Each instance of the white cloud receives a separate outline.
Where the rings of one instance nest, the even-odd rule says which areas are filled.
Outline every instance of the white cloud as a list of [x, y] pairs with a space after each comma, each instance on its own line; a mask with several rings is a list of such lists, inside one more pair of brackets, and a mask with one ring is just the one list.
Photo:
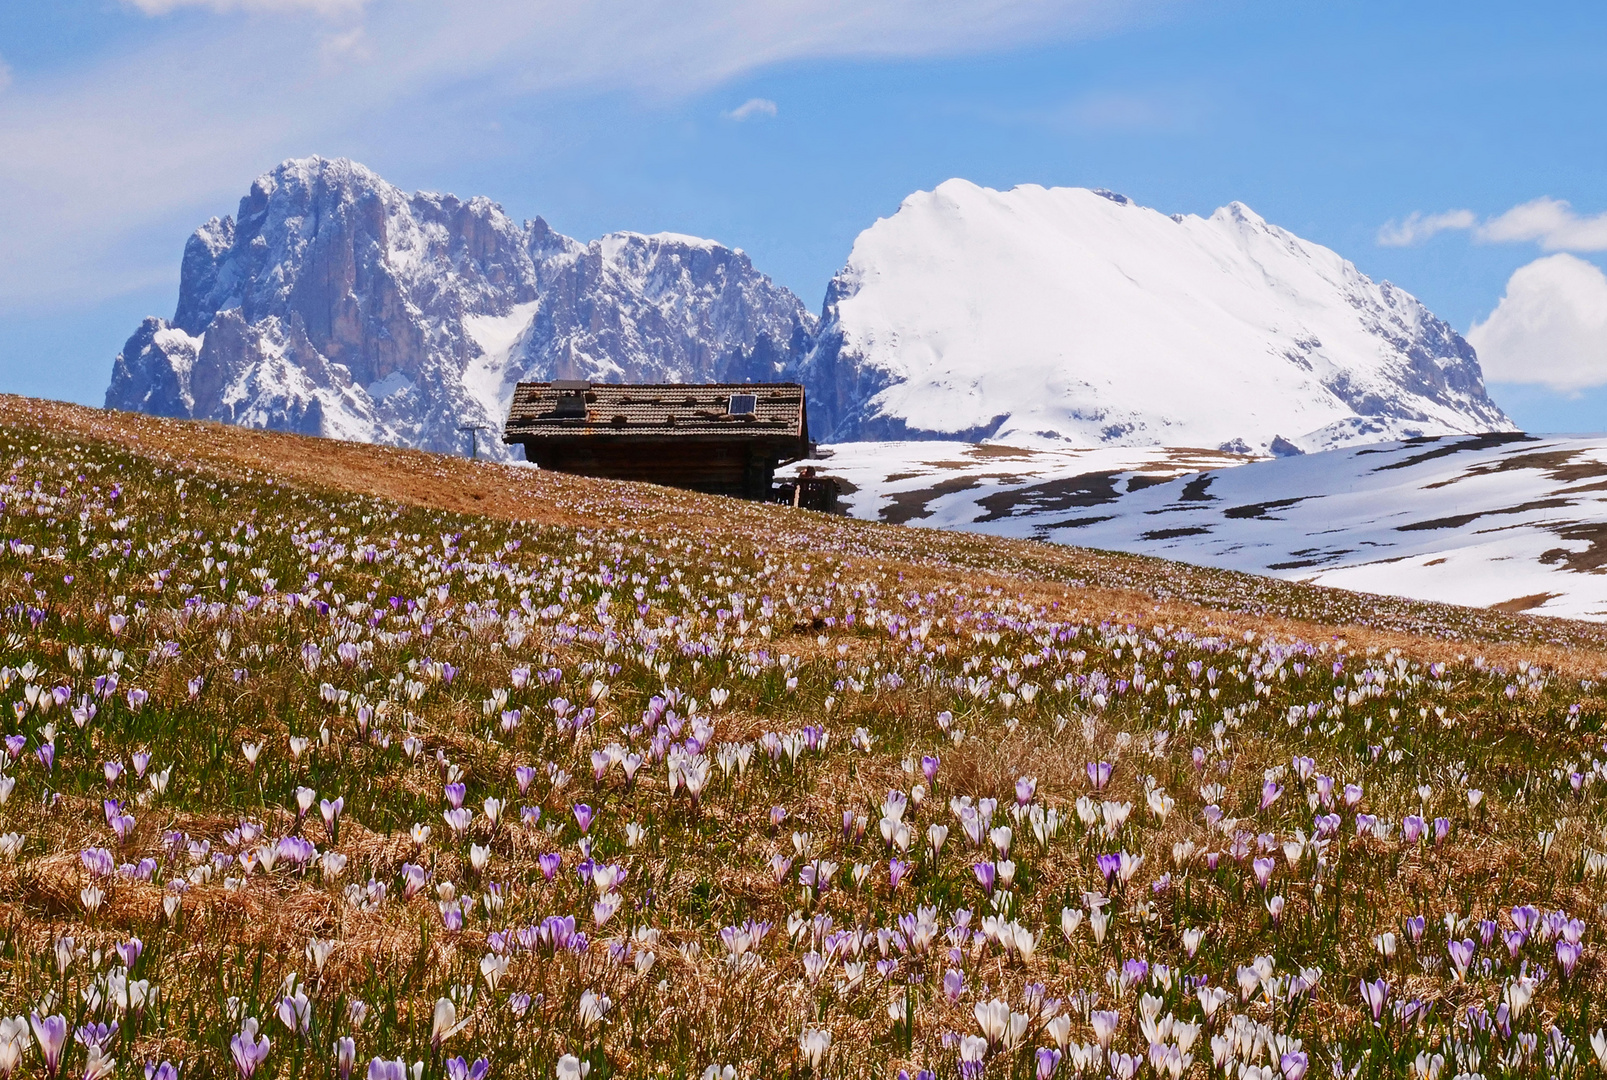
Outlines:
[[1443, 231], [1468, 231], [1479, 241], [1489, 243], [1535, 242], [1546, 251], [1607, 251], [1607, 213], [1584, 216], [1575, 214], [1569, 202], [1548, 197], [1540, 197], [1512, 208], [1481, 223], [1471, 210], [1456, 210], [1430, 215], [1414, 212], [1399, 222], [1392, 220], [1379, 230], [1376, 243], [1388, 247], [1414, 246]]
[[1538, 384], [1567, 393], [1607, 384], [1607, 274], [1593, 264], [1570, 254], [1555, 254], [1520, 267], [1509, 280], [1505, 294], [1487, 320], [1473, 326], [1466, 336], [1476, 349], [1488, 381]]
[[1576, 215], [1567, 201], [1542, 197], [1512, 208], [1501, 215], [1485, 222], [1477, 231], [1478, 238], [1488, 242], [1537, 242], [1544, 251], [1607, 251], [1607, 213], [1585, 216]]
[[1393, 220], [1381, 227], [1377, 235], [1377, 243], [1382, 246], [1391, 247], [1413, 246], [1443, 231], [1472, 229], [1477, 223], [1476, 215], [1470, 210], [1463, 209], [1428, 215], [1415, 211], [1399, 223]]
[[724, 115], [728, 118], [740, 122], [756, 117], [775, 117], [778, 111], [776, 103], [769, 99], [753, 97]]
[[[1170, 9], [1176, 0], [689, 0], [671, 5], [658, 0], [374, 0], [204, 0], [215, 11], [255, 11], [258, 17], [187, 20], [127, 53], [30, 79], [7, 92], [0, 130], [0, 309], [29, 310], [101, 300], [133, 281], [176, 272], [176, 238], [210, 214], [227, 209], [254, 177], [290, 155], [346, 152], [427, 166], [462, 152], [461, 133], [501, 107], [550, 94], [629, 92], [647, 98], [673, 98], [703, 91], [766, 65], [812, 59], [954, 55], [1108, 31]], [[321, 47], [307, 18], [360, 8], [356, 15]], [[141, 9], [155, 13], [203, 0], [138, 0]]]

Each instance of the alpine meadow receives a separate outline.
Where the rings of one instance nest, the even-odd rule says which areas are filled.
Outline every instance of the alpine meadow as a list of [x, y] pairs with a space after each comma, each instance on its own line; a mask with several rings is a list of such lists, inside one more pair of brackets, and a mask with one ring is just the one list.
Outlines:
[[0, 796], [0, 1002], [0, 1076], [435, 1077], [1184, 1077], [1586, 1076], [1607, 1053], [1601, 1026], [1607, 632], [1598, 626], [1330, 590], [1134, 556], [897, 526], [396, 449], [5, 398], [0, 402], [4, 727]]

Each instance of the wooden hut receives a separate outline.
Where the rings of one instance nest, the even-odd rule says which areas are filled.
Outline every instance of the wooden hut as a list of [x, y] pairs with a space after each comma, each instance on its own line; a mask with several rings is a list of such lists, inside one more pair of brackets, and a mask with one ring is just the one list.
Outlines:
[[560, 380], [548, 383], [518, 383], [502, 438], [506, 444], [522, 444], [527, 458], [545, 469], [591, 476], [642, 481], [724, 495], [761, 500], [774, 498], [774, 472], [779, 466], [811, 456], [803, 387], [797, 384], [610, 384]]

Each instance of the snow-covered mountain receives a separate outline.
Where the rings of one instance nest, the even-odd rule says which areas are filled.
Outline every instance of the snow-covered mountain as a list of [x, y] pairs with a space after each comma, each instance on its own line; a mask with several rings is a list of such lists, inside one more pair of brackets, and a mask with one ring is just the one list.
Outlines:
[[[681, 235], [618, 233], [584, 244], [556, 233], [541, 218], [518, 226], [491, 200], [421, 192], [409, 195], [354, 162], [313, 157], [284, 163], [255, 182], [233, 218], [211, 219], [193, 235], [185, 248], [176, 316], [146, 319], [115, 360], [106, 406], [452, 452], [467, 448], [458, 426], [479, 422], [499, 431], [515, 381], [522, 379], [705, 381], [773, 379], [808, 352], [816, 320], [795, 296], [755, 271], [744, 252]], [[508, 456], [500, 441], [481, 439], [493, 457]]]
[[115, 362], [107, 406], [442, 450], [463, 450], [462, 424], [500, 426], [517, 380], [572, 377], [606, 381], [802, 380], [809, 388], [811, 433], [824, 441], [939, 438], [1061, 448], [1168, 446], [1283, 455], [1382, 439], [1512, 429], [1486, 394], [1473, 348], [1411, 296], [1232, 204], [1207, 218], [1164, 215], [1107, 192], [1026, 186], [999, 193], [957, 179], [913, 196], [858, 237], [846, 266], [831, 282], [819, 323], [795, 296], [756, 271], [742, 252], [690, 236], [616, 233], [585, 244], [554, 232], [541, 218], [519, 226], [487, 199], [404, 192], [350, 160], [289, 160], [255, 182], [235, 217], [209, 220], [186, 244], [175, 318], [145, 320]]
[[817, 345], [800, 370], [812, 401], [811, 429], [822, 441], [933, 438], [1069, 447], [1162, 445], [1287, 454], [1392, 438], [1512, 429], [1510, 421], [1486, 395], [1474, 349], [1413, 297], [1388, 283], [1374, 283], [1339, 255], [1269, 224], [1237, 202], [1204, 217], [1162, 214], [1108, 192], [1022, 185], [1004, 193], [953, 180], [907, 198], [896, 213], [862, 232], [828, 290]]
[[1607, 616], [1607, 437], [1534, 437], [1510, 432], [1389, 442], [1276, 460], [1231, 461], [1205, 452], [1113, 447], [1066, 451], [928, 442], [838, 444], [826, 465], [848, 482], [847, 510], [856, 517], [1118, 550], [1374, 593], [1594, 620]]

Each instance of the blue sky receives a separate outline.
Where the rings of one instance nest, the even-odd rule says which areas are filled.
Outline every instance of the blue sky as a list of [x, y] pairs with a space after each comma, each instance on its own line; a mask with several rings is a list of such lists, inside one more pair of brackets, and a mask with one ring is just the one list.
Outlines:
[[705, 235], [747, 249], [757, 265], [815, 307], [858, 232], [909, 194], [955, 175], [998, 188], [1025, 182], [1112, 188], [1168, 212], [1206, 213], [1232, 199], [1411, 291], [1462, 332], [1484, 321], [1493, 396], [1530, 430], [1607, 429], [1607, 226], [1607, 184], [1607, 5], [1574, 3], [1105, 2], [1101, 0], [793, 0], [785, 3], [495, 0], [56, 0], [0, 7], [0, 390], [99, 403], [113, 356], [144, 314], [171, 315], [183, 240], [208, 215], [230, 213], [252, 178], [289, 155], [351, 155], [401, 186], [491, 195], [517, 218], [538, 216], [581, 239], [619, 228]]

